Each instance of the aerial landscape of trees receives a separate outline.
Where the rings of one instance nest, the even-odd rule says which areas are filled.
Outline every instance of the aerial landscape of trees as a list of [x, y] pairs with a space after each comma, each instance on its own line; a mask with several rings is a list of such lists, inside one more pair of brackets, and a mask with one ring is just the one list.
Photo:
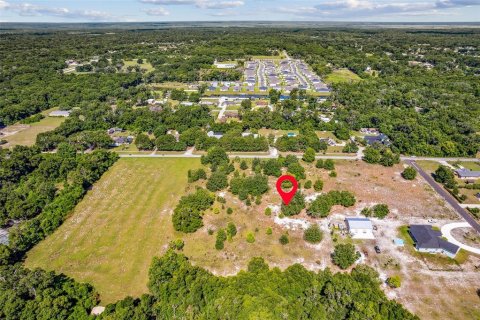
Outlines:
[[269, 268], [262, 258], [255, 258], [250, 261], [246, 270], [233, 277], [217, 277], [199, 267], [192, 265], [185, 256], [170, 251], [160, 258], [154, 258], [149, 275], [149, 288], [151, 293], [136, 299], [128, 298], [107, 307], [101, 318], [145, 319], [152, 318], [168, 319], [177, 317], [226, 319], [232, 317], [239, 319], [248, 319], [253, 317], [263, 319], [278, 319], [284, 317], [295, 319], [345, 319], [349, 318], [362, 319], [373, 317], [385, 319], [418, 319], [397, 303], [387, 299], [384, 293], [379, 289], [378, 273], [366, 266], [360, 266], [354, 269], [351, 274], [333, 274], [328, 270], [315, 273], [307, 270], [299, 264], [292, 265], [284, 271]]
[[[327, 130], [334, 138], [345, 142], [339, 150], [354, 154], [364, 142], [349, 140], [362, 128], [377, 128], [389, 137], [391, 144], [366, 146], [363, 155], [364, 162], [391, 167], [400, 162], [400, 154], [451, 157], [474, 157], [480, 149], [480, 92], [479, 31], [475, 29], [441, 30], [382, 29], [262, 28], [153, 28], [138, 30], [133, 26], [112, 31], [78, 26], [79, 30], [46, 29], [39, 32], [24, 30], [1, 31], [0, 45], [0, 128], [16, 124], [32, 125], [46, 118], [40, 113], [52, 109], [71, 111], [70, 116], [52, 131], [39, 133], [33, 146], [0, 147], [0, 228], [8, 228], [8, 244], [0, 244], [0, 319], [86, 319], [100, 300], [92, 286], [52, 272], [26, 269], [22, 263], [29, 250], [56, 230], [100, 178], [118, 159], [117, 153], [108, 151], [115, 142], [106, 130], [117, 127], [133, 135], [135, 147], [140, 151], [182, 151], [193, 146], [202, 153], [201, 165], [184, 172], [191, 188], [172, 206], [171, 223], [178, 234], [194, 233], [204, 225], [203, 215], [220, 199], [213, 192], [229, 192], [247, 206], [259, 205], [269, 189], [269, 180], [286, 172], [305, 182], [304, 188], [321, 192], [324, 186], [323, 178], [307, 175], [304, 165], [336, 177], [335, 164], [332, 160], [315, 160], [316, 155], [330, 148], [316, 133]], [[219, 319], [238, 318], [278, 319], [418, 319], [396, 302], [388, 299], [380, 287], [377, 272], [358, 264], [348, 273], [334, 273], [328, 269], [312, 272], [297, 263], [285, 269], [271, 268], [260, 258], [253, 258], [245, 271], [229, 277], [218, 277], [199, 266], [195, 266], [180, 252], [186, 244], [180, 239], [163, 256], [154, 258], [149, 273], [148, 293], [136, 298], [129, 297], [107, 306], [100, 319]], [[255, 56], [278, 55], [285, 50], [293, 58], [303, 59], [324, 79], [337, 70], [346, 69], [359, 77], [354, 81], [331, 82], [332, 94], [323, 101], [303, 90], [295, 90], [287, 100], [276, 89], [264, 94], [272, 108], [257, 108], [250, 99], [240, 104], [238, 120], [217, 122], [210, 107], [199, 102], [206, 89], [204, 81], [197, 92], [181, 89], [161, 90], [162, 85], [188, 86], [200, 81], [241, 80], [241, 70], [216, 70], [213, 61], [248, 60]], [[353, 192], [328, 190], [309, 203], [301, 190], [297, 192], [289, 206], [280, 205], [281, 215], [291, 217], [305, 210], [311, 220], [328, 217], [333, 206], [353, 207], [357, 201]], [[225, 250], [229, 240], [242, 234], [248, 244], [260, 244], [261, 235], [226, 221], [215, 233], [215, 250]], [[273, 159], [232, 162], [226, 152], [266, 152], [274, 146], [281, 152], [303, 152], [303, 162], [291, 154]], [[350, 269], [360, 255], [352, 244], [337, 244], [331, 258], [340, 269]], [[458, 186], [450, 167], [440, 166], [434, 173], [435, 180], [455, 192]], [[391, 213], [387, 204], [377, 204], [362, 211], [364, 215], [383, 219]], [[322, 241], [323, 232], [313, 223], [304, 233], [304, 241], [315, 244]], [[295, 131], [294, 136], [283, 133], [278, 136], [242, 136], [243, 132], [256, 133], [261, 129]], [[274, 241], [288, 248], [296, 243], [288, 233], [276, 234]], [[407, 180], [415, 180], [416, 171], [408, 166], [401, 175]], [[170, 102], [152, 108], [146, 100], [166, 98]], [[125, 67], [126, 60], [151, 65], [151, 71], [139, 66]], [[69, 72], [65, 71], [70, 58], [83, 63]], [[394, 289], [400, 286], [401, 279], [391, 276], [387, 284]], [[220, 140], [207, 135], [208, 131], [223, 132]], [[411, 65], [411, 61], [432, 64], [432, 68]], [[228, 215], [236, 214], [237, 208], [225, 208]], [[267, 207], [264, 215], [271, 216], [273, 211]], [[326, 112], [332, 121], [321, 120]], [[178, 101], [190, 101], [193, 105], [182, 105]]]
[[[293, 57], [305, 59], [321, 76], [325, 76], [335, 68], [346, 68], [356, 73], [361, 81], [333, 83], [334, 95], [321, 106], [304, 94], [294, 94], [290, 100], [281, 101], [274, 95], [275, 110], [242, 108], [242, 129], [255, 129], [266, 128], [292, 130], [308, 126], [312, 129], [334, 131], [336, 138], [347, 140], [351, 131], [364, 127], [377, 127], [391, 139], [393, 153], [439, 156], [474, 156], [479, 149], [480, 87], [475, 75], [478, 71], [478, 59], [471, 50], [464, 51], [464, 47], [475, 46], [476, 30], [455, 33], [446, 31], [439, 36], [398, 30], [393, 32], [381, 30], [373, 31], [330, 31], [310, 29], [294, 33], [287, 29], [262, 28], [257, 30], [231, 29], [225, 34], [219, 34], [218, 30], [201, 28], [182, 33], [176, 29], [148, 31], [134, 34], [122, 32], [97, 37], [91, 42], [81, 35], [54, 33], [39, 38], [30, 33], [5, 35], [0, 43], [2, 52], [6, 53], [2, 58], [2, 87], [9, 90], [0, 90], [0, 125], [8, 125], [44, 110], [55, 107], [64, 110], [75, 110], [82, 121], [71, 119], [55, 131], [40, 135], [38, 141], [42, 149], [51, 149], [80, 131], [94, 131], [116, 126], [135, 131], [153, 132], [159, 124], [180, 133], [191, 127], [204, 126], [212, 122], [208, 108], [199, 106], [188, 107], [180, 106], [176, 112], [167, 107], [159, 112], [132, 108], [145, 105], [146, 99], [154, 97], [150, 85], [170, 81], [189, 82], [218, 77], [227, 79], [224, 73], [236, 73], [211, 69], [214, 60], [243, 59], [248, 60], [251, 56], [271, 54], [272, 48], [278, 52], [284, 49]], [[153, 69], [147, 73], [141, 71], [105, 73], [62, 74], [67, 59], [86, 60], [99, 55], [99, 62], [112, 60], [117, 64], [139, 57], [152, 64]], [[326, 148], [310, 131], [302, 131], [298, 137], [280, 138], [276, 144], [280, 151], [303, 151], [310, 146], [317, 152]], [[246, 140], [232, 136], [219, 144], [231, 151], [264, 151], [268, 149], [264, 140]], [[80, 148], [97, 147], [91, 136], [76, 137], [87, 142], [78, 144]], [[320, 113], [326, 110], [333, 113], [335, 122], [326, 123], [320, 120]], [[433, 64], [433, 69], [411, 66], [409, 60]], [[179, 90], [173, 90], [172, 97], [183, 100], [187, 98], [178, 96]], [[354, 152], [355, 146], [348, 144], [344, 152]], [[166, 51], [153, 50], [157, 45], [169, 47]], [[367, 72], [368, 68], [375, 70], [376, 77]], [[180, 145], [170, 146], [166, 149], [180, 149]], [[466, 43], [462, 35], [472, 35]], [[394, 159], [385, 159], [385, 165], [389, 165]], [[219, 36], [215, 40], [211, 36], [211, 32]], [[41, 50], [41, 55], [30, 54]], [[101, 118], [105, 121], [91, 121]]]

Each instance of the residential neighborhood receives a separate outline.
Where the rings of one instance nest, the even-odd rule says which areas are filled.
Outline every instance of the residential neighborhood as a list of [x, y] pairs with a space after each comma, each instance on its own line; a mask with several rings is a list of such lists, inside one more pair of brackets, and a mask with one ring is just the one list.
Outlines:
[[0, 320], [140, 319], [239, 320], [265, 319], [378, 320], [480, 320], [480, 25], [477, 1], [430, 0], [395, 3], [386, 1], [284, 1], [132, 0], [116, 1], [46, 1], [0, 0], [0, 293]]
[[[304, 61], [295, 59], [286, 59], [282, 60], [272, 59], [253, 59], [255, 60], [245, 62], [243, 73], [243, 81], [214, 81], [209, 84], [209, 91], [215, 92], [216, 91], [225, 92], [229, 91], [237, 93], [266, 94], [273, 89], [288, 94], [295, 89], [319, 93], [329, 93], [330, 89], [311, 69]], [[237, 64], [220, 64], [216, 62], [215, 65], [219, 68], [234, 68]]]

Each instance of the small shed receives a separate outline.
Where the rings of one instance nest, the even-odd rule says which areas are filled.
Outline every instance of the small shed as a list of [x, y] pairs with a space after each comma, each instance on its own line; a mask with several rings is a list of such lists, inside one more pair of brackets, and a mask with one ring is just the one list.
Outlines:
[[101, 306], [97, 306], [93, 308], [91, 312], [91, 315], [97, 316], [101, 314], [105, 311], [105, 307]]
[[373, 227], [372, 222], [367, 218], [363, 218], [351, 217], [345, 219], [348, 230], [353, 239], [375, 239], [373, 232]]

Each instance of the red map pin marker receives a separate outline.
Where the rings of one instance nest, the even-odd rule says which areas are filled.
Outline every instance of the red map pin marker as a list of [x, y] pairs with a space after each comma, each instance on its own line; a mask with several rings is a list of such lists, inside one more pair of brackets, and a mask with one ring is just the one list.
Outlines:
[[[293, 198], [298, 188], [298, 183], [294, 176], [288, 175], [283, 175], [277, 180], [276, 185], [277, 190], [281, 197], [285, 205], [289, 204]], [[282, 190], [282, 183], [285, 181], [290, 181], [292, 184], [292, 189], [290, 192], [286, 192]]]

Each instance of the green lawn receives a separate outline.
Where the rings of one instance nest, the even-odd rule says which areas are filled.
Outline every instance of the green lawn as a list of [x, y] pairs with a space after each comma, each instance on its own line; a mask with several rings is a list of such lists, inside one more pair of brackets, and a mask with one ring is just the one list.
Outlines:
[[8, 141], [8, 144], [4, 146], [7, 147], [18, 145], [31, 146], [35, 144], [36, 138], [39, 133], [41, 133], [53, 130], [59, 126], [64, 122], [66, 118], [62, 117], [50, 117], [46, 116], [46, 117], [38, 122], [26, 125], [16, 124], [9, 127], [13, 130], [18, 130], [18, 132], [14, 134], [7, 137], [1, 138]]
[[343, 146], [328, 146], [326, 153], [329, 154], [334, 154], [351, 155], [356, 155], [354, 154], [349, 154], [343, 153]]
[[328, 131], [315, 131], [316, 134], [318, 138], [330, 138], [334, 140], [338, 140], [337, 139], [333, 133], [334, 132]]
[[424, 170], [430, 173], [434, 172], [440, 165], [441, 164], [435, 161], [421, 160], [415, 162]]
[[78, 280], [91, 283], [100, 292], [102, 303], [109, 303], [129, 295], [138, 296], [147, 291], [148, 270], [153, 256], [162, 254], [168, 241], [175, 238], [170, 216], [171, 210], [176, 204], [180, 196], [186, 193], [188, 169], [200, 166], [199, 159], [120, 159], [99, 181], [76, 208], [69, 219], [54, 233], [31, 250], [26, 260], [26, 267], [38, 267], [64, 273]]
[[358, 75], [347, 69], [339, 69], [335, 70], [326, 77], [325, 80], [328, 83], [352, 82], [361, 80], [361, 79]]
[[255, 60], [277, 60], [284, 59], [285, 57], [283, 53], [279, 54], [281, 55], [275, 56], [252, 56], [252, 59]]
[[298, 137], [299, 133], [299, 130], [281, 130], [267, 129], [263, 128], [258, 130], [258, 133], [262, 136], [268, 137], [269, 134], [273, 134], [277, 137], [280, 137], [288, 134], [289, 133], [295, 133]]
[[478, 170], [480, 170], [480, 161], [475, 162], [463, 161], [461, 162], [450, 162], [448, 163], [454, 166], [456, 166], [458, 163], [461, 167], [462, 165], [464, 168], [477, 171]]
[[431, 263], [440, 266], [448, 267], [458, 265], [465, 263], [468, 259], [469, 253], [462, 249], [458, 252], [455, 258], [451, 258], [445, 255], [439, 254], [434, 254], [419, 252], [415, 250], [414, 246], [414, 242], [408, 231], [408, 226], [403, 226], [398, 229], [399, 233], [399, 238], [404, 240], [407, 251], [413, 256], [419, 259], [424, 259], [427, 263]]
[[132, 66], [134, 67], [138, 65], [142, 69], [146, 69], [148, 73], [149, 72], [154, 70], [154, 68], [151, 64], [151, 63], [145, 61], [147, 60], [143, 59], [144, 60], [142, 64], [138, 64], [137, 61], [137, 59], [134, 60], [124, 60], [124, 69], [125, 69], [130, 66]]

